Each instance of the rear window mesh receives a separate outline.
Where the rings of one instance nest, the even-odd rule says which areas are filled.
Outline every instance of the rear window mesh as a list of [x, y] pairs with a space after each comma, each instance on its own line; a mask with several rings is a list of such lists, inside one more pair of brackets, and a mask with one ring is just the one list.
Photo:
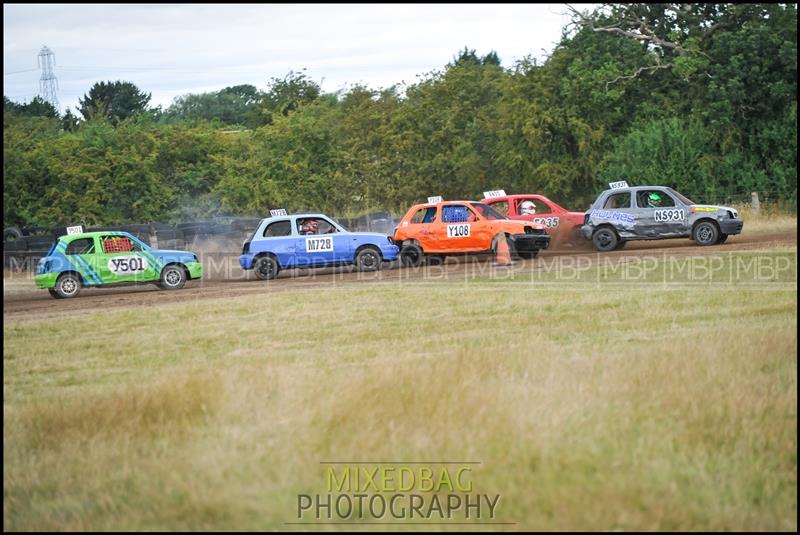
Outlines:
[[116, 238], [108, 238], [103, 240], [103, 247], [104, 253], [127, 252], [133, 251], [133, 245], [130, 239], [126, 237], [120, 237]]

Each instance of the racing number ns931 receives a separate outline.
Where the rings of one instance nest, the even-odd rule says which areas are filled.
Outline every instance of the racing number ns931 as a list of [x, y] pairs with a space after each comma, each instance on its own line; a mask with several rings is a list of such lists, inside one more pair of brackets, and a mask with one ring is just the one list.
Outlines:
[[315, 238], [306, 238], [306, 252], [329, 252], [333, 251], [333, 237], [322, 237], [318, 238], [314, 237]]
[[656, 222], [664, 222], [681, 221], [685, 219], [684, 210], [680, 209], [665, 209], [663, 210], [655, 210], [654, 215]]
[[470, 224], [453, 224], [451, 225], [447, 225], [447, 238], [470, 237]]

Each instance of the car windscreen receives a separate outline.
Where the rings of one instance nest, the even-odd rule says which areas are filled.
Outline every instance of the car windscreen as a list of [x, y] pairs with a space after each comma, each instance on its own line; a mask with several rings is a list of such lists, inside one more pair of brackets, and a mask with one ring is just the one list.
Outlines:
[[481, 203], [471, 203], [471, 206], [483, 217], [490, 220], [503, 220], [508, 218], [498, 211], [491, 207], [485, 204]]
[[696, 203], [680, 193], [675, 190], [671, 188], [666, 188], [668, 192], [669, 192], [675, 196], [682, 202], [687, 205], [691, 205], [696, 204]]

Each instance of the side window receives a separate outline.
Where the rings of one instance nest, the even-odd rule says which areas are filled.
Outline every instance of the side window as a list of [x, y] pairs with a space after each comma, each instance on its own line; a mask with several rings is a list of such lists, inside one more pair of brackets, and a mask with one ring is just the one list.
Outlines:
[[504, 215], [508, 216], [509, 212], [509, 205], [508, 201], [499, 201], [492, 203], [486, 203], [490, 206], [496, 210]]
[[613, 194], [607, 198], [605, 203], [603, 207], [605, 209], [626, 209], [631, 207], [631, 196], [630, 192], [623, 192], [619, 193]]
[[272, 237], [282, 237], [291, 235], [291, 223], [287, 220], [270, 223], [263, 232], [263, 237], [267, 238]]
[[448, 205], [442, 207], [442, 223], [456, 223], [472, 221], [476, 219], [473, 213], [464, 205]]
[[524, 199], [517, 201], [517, 214], [538, 215], [553, 213], [550, 207], [540, 200], [528, 199]]
[[656, 208], [673, 207], [675, 206], [675, 202], [673, 198], [665, 192], [658, 190], [642, 190], [637, 193], [637, 204], [639, 208]]
[[101, 242], [104, 254], [117, 253], [130, 252], [134, 251], [134, 244], [128, 237], [122, 236], [101, 236]]
[[312, 235], [331, 234], [337, 232], [337, 228], [330, 222], [322, 218], [299, 218], [297, 221], [297, 227], [299, 235]]
[[411, 224], [422, 224], [431, 223], [435, 221], [436, 217], [436, 207], [428, 207], [419, 209], [412, 217], [410, 221]]
[[94, 254], [94, 238], [84, 238], [82, 239], [77, 239], [71, 242], [67, 247], [65, 251], [65, 255], [77, 255]]

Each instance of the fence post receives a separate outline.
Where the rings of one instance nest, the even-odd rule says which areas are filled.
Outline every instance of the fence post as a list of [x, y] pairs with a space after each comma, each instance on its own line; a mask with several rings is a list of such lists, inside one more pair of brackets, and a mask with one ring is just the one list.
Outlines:
[[751, 207], [754, 212], [758, 212], [760, 209], [760, 204], [759, 197], [757, 192], [751, 192]]

